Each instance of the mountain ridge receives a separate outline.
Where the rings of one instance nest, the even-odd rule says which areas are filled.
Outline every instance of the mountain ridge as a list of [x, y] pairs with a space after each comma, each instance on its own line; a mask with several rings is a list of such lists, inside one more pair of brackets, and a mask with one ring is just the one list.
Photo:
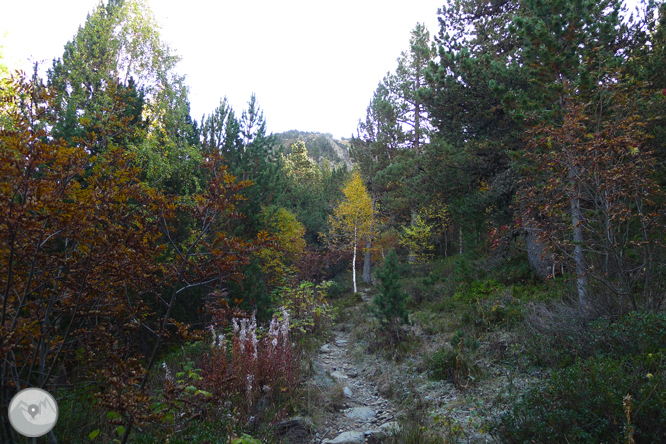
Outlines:
[[318, 164], [322, 165], [328, 160], [329, 164], [334, 168], [345, 165], [351, 170], [352, 164], [349, 154], [350, 140], [345, 138], [339, 139], [335, 139], [330, 133], [312, 132], [308, 132], [296, 130], [292, 130], [274, 134], [280, 142], [286, 155], [291, 152], [291, 146], [298, 141], [303, 141], [308, 151], [308, 156]]

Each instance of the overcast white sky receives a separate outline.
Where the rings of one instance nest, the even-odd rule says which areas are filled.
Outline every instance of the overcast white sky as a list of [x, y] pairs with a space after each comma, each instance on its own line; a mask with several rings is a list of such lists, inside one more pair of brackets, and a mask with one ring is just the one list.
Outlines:
[[[271, 133], [292, 130], [329, 132], [337, 138], [351, 136], [371, 99], [376, 86], [387, 72], [395, 70], [400, 53], [407, 49], [410, 32], [418, 22], [425, 23], [433, 37], [438, 31], [437, 10], [444, 2], [440, 0], [399, 1], [393, 0], [339, 0], [335, 2], [316, 0], [247, 0], [191, 1], [151, 0], [151, 6], [162, 27], [163, 38], [182, 58], [178, 71], [187, 75], [193, 116], [197, 120], [214, 109], [225, 95], [238, 113], [245, 107], [251, 93], [255, 92]], [[0, 42], [13, 64], [44, 59], [49, 67], [53, 58], [61, 56], [65, 42], [69, 41], [100, 0], [2, 0], [0, 19]]]

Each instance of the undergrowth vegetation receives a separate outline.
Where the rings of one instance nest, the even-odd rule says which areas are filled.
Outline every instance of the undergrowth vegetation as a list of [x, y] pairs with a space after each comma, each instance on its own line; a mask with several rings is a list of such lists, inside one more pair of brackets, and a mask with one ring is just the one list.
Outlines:
[[517, 443], [529, 438], [557, 442], [660, 442], [666, 434], [666, 418], [662, 415], [666, 402], [666, 390], [663, 385], [666, 344], [666, 316], [662, 313], [644, 313], [632, 312], [614, 321], [600, 318], [588, 323], [576, 317], [564, 315], [560, 309], [559, 316], [551, 315], [547, 323], [543, 321], [544, 313], [534, 317], [525, 333], [524, 342], [533, 363], [547, 370], [545, 379], [538, 385], [521, 394], [515, 393], [509, 398], [511, 408], [494, 422], [493, 431], [502, 442]]
[[[369, 351], [378, 350], [397, 364], [412, 361], [421, 352], [419, 367], [431, 381], [452, 384], [466, 403], [499, 383], [502, 388], [492, 390], [483, 402], [483, 408], [474, 405], [468, 420], [461, 421], [460, 402], [443, 409], [428, 401], [423, 402], [420, 419], [404, 417], [404, 429], [392, 442], [428, 443], [432, 442], [461, 443], [480, 433], [504, 443], [547, 442], [573, 442], [645, 443], [660, 442], [666, 434], [666, 387], [662, 386], [666, 371], [666, 314], [659, 312], [633, 312], [611, 315], [612, 311], [601, 293], [594, 300], [596, 316], [582, 316], [569, 297], [575, 292], [569, 275], [547, 280], [539, 280], [514, 256], [488, 266], [488, 259], [474, 259], [459, 256], [424, 264], [413, 265], [402, 280], [412, 323], [403, 344], [393, 344], [393, 351], [372, 347], [372, 340], [368, 340]], [[392, 389], [393, 396], [402, 392], [398, 381]], [[415, 403], [414, 399], [398, 397], [404, 402]], [[483, 417], [475, 417], [474, 412], [484, 410]]]
[[662, 386], [666, 373], [664, 369], [665, 357], [663, 352], [653, 353], [642, 353], [623, 356], [592, 357], [585, 360], [580, 360], [565, 368], [554, 372], [541, 384], [512, 399], [512, 405], [507, 413], [503, 414], [493, 425], [493, 433], [503, 442], [509, 443], [540, 442], [621, 442], [652, 443], [661, 442], [666, 434], [666, 420], [663, 414], [666, 403], [666, 391]]
[[[149, 388], [152, 413], [159, 419], [159, 423], [143, 427], [132, 442], [145, 443], [237, 442], [250, 444], [278, 440], [275, 430], [277, 424], [304, 409], [307, 397], [301, 384], [305, 368], [301, 361], [307, 352], [329, 334], [335, 311], [327, 301], [326, 289], [331, 285], [326, 282], [316, 285], [305, 281], [297, 286], [280, 288], [274, 295], [276, 301], [283, 304], [266, 326], [258, 325], [255, 316], [237, 312], [241, 317], [222, 319], [208, 326], [208, 336], [181, 346], [162, 358]], [[79, 443], [94, 441], [103, 442], [118, 440], [124, 434], [120, 413], [113, 411], [101, 416], [93, 407], [96, 399], [82, 390], [61, 404], [61, 416], [56, 431], [66, 442]]]

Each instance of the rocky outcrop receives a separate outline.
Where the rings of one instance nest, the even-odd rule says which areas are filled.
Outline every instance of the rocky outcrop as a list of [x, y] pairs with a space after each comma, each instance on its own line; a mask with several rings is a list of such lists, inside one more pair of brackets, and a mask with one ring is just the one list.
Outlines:
[[292, 145], [298, 141], [303, 141], [308, 151], [308, 156], [321, 166], [327, 161], [331, 167], [337, 167], [344, 164], [351, 169], [352, 163], [349, 154], [349, 141], [345, 139], [341, 140], [334, 139], [331, 134], [327, 134], [315, 132], [305, 132], [294, 130], [276, 134], [275, 135], [280, 141], [286, 154], [290, 152]]

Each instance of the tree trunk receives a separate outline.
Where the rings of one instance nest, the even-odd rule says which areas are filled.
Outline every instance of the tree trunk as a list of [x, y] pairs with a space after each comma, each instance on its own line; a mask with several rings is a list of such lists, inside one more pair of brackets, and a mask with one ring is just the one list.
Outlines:
[[[415, 263], [416, 261], [416, 257], [415, 252], [413, 248], [411, 248], [409, 252], [408, 261], [410, 263]], [[416, 211], [412, 208], [411, 215], [411, 225], [412, 229], [415, 227], [416, 223], [416, 219], [417, 215]]]
[[371, 247], [371, 243], [369, 240], [366, 246], [366, 250], [364, 259], [363, 276], [363, 282], [368, 284], [371, 283], [371, 253], [370, 251]]
[[552, 254], [547, 253], [544, 243], [539, 238], [534, 228], [530, 228], [524, 227], [526, 248], [527, 250], [528, 261], [531, 267], [540, 277], [544, 279], [548, 277], [551, 269], [554, 265], [554, 261], [552, 258]]
[[459, 226], [459, 254], [462, 255], [463, 253], [463, 233], [462, 226]]
[[[416, 94], [415, 108], [414, 129], [415, 140], [414, 141], [414, 147], [416, 155], [420, 155], [420, 141], [421, 133], [420, 124], [420, 120], [421, 104], [418, 98], [418, 94]], [[416, 84], [416, 91], [420, 90], [421, 84], [420, 85], [421, 77], [419, 70], [419, 67], [417, 67]]]
[[573, 183], [573, 194], [571, 200], [572, 219], [574, 247], [574, 260], [576, 265], [577, 283], [577, 290], [580, 310], [586, 315], [590, 313], [591, 309], [588, 292], [588, 288], [589, 280], [587, 274], [587, 267], [584, 249], [583, 250], [584, 235], [583, 230], [584, 216], [581, 210], [577, 184]]
[[356, 271], [355, 267], [357, 251], [357, 231], [355, 227], [354, 234], [354, 241], [353, 252], [352, 269], [353, 285], [353, 289], [354, 293], [357, 293], [356, 275]]

